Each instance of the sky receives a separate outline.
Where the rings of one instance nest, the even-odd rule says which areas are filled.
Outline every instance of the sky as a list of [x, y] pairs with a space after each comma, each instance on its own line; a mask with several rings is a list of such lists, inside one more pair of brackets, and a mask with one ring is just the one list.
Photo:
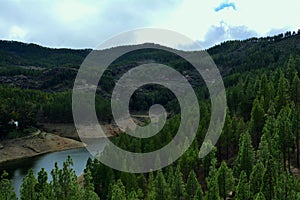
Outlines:
[[228, 40], [240, 40], [252, 37], [261, 37], [273, 35], [287, 31], [296, 31], [300, 28], [299, 24], [300, 14], [300, 5], [299, 0], [287, 0], [283, 1], [259, 0], [25, 0], [0, 0], [0, 40], [14, 40], [29, 43], [35, 43], [43, 46], [59, 48], [74, 48], [78, 49], [95, 47], [104, 41], [120, 33], [140, 28], [158, 28], [171, 30], [185, 35], [198, 43], [205, 49]]

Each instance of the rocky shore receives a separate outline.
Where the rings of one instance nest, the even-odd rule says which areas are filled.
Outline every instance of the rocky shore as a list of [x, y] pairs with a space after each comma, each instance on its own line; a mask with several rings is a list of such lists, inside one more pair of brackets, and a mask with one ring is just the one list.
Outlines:
[[72, 139], [66, 138], [50, 133], [42, 132], [38, 131], [37, 133], [32, 135], [20, 138], [2, 141], [0, 145], [0, 163], [19, 159], [24, 158], [32, 157], [43, 154], [53, 152], [66, 150], [71, 149], [84, 147], [84, 144], [78, 141]]

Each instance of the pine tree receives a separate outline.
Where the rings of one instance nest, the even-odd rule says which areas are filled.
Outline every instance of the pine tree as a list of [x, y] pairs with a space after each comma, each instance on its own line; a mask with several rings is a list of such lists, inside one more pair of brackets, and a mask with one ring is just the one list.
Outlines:
[[263, 178], [265, 172], [265, 168], [262, 162], [260, 161], [258, 161], [256, 165], [254, 167], [250, 175], [250, 180], [249, 180], [251, 195], [253, 196], [258, 193], [260, 192], [262, 184]]
[[106, 166], [99, 161], [100, 160], [95, 159], [93, 163], [94, 163], [92, 169], [91, 167], [91, 171], [93, 179], [93, 183], [95, 188], [95, 192], [99, 195], [100, 199], [105, 199], [107, 196], [109, 192], [111, 192], [110, 186], [111, 188], [112, 186], [112, 185], [106, 183], [110, 183], [113, 181], [111, 180], [116, 180], [115, 175], [112, 169]]
[[249, 184], [247, 180], [247, 175], [245, 171], [242, 171], [240, 175], [239, 181], [236, 189], [236, 194], [235, 199], [238, 200], [246, 200], [250, 199], [250, 188]]
[[218, 149], [217, 147], [218, 153], [218, 160], [221, 160], [222, 155], [222, 151], [225, 147], [225, 152], [226, 160], [230, 159], [229, 158], [229, 148], [232, 142], [233, 142], [234, 136], [234, 132], [232, 128], [232, 121], [227, 108], [227, 112], [225, 121], [223, 129], [221, 135], [217, 144], [218, 144]]
[[186, 191], [189, 198], [189, 199], [193, 199], [196, 195], [198, 190], [200, 189], [201, 191], [201, 197], [202, 195], [202, 191], [201, 186], [198, 181], [195, 173], [193, 169], [189, 174], [187, 180]]
[[274, 192], [275, 190], [275, 195], [274, 195], [276, 199], [279, 199], [292, 200], [296, 199], [295, 195], [295, 191], [293, 189], [293, 177], [286, 172], [283, 172], [279, 174], [279, 176], [276, 181], [277, 181], [275, 187]]
[[291, 111], [291, 110], [288, 105], [284, 107], [283, 107], [278, 116], [277, 120], [279, 135], [279, 143], [280, 149], [283, 155], [283, 167], [285, 170], [286, 166], [286, 161], [288, 161], [289, 171], [290, 169], [290, 165], [291, 151], [293, 151], [294, 144], [294, 140], [292, 130]]
[[92, 182], [91, 183], [92, 179], [91, 173], [88, 169], [84, 174], [84, 182], [82, 195], [82, 199], [91, 200], [99, 200], [99, 199], [98, 195], [94, 192], [94, 186]]
[[268, 81], [267, 76], [264, 74], [263, 74], [261, 79], [260, 84], [258, 95], [262, 98], [263, 98], [263, 107], [265, 112], [267, 112], [269, 108], [270, 102], [273, 100], [274, 96], [274, 90], [275, 92], [274, 86], [272, 81]]
[[227, 167], [227, 165], [225, 161], [222, 161], [220, 168], [219, 167], [217, 175], [218, 183], [219, 193], [222, 198], [223, 196], [223, 199], [226, 199], [227, 195], [231, 192], [234, 191], [234, 179], [233, 174], [231, 169]]
[[37, 194], [37, 199], [42, 200], [48, 200], [53, 199], [53, 194], [50, 185], [47, 181], [48, 179], [48, 175], [44, 168], [43, 168], [38, 172], [37, 183], [35, 187], [35, 190]]
[[69, 155], [67, 159], [63, 164], [63, 168], [61, 169], [60, 170], [57, 163], [55, 163], [55, 169], [51, 171], [52, 179], [51, 185], [53, 189], [55, 198], [59, 198], [58, 199], [62, 198], [66, 200], [76, 199], [80, 198], [80, 192], [76, 174], [74, 170], [70, 167], [74, 164], [70, 156]]
[[30, 169], [27, 175], [23, 178], [23, 182], [22, 182], [20, 194], [21, 200], [26, 200], [30, 199], [31, 200], [35, 200], [37, 199], [37, 195], [35, 189], [37, 182], [36, 177], [35, 179], [34, 173], [32, 169]]
[[147, 187], [147, 191], [146, 198], [144, 199], [148, 200], [152, 200], [155, 199], [156, 192], [155, 189], [155, 182], [153, 174], [153, 172], [150, 172], [149, 175]]
[[138, 195], [135, 191], [132, 191], [127, 195], [127, 199], [130, 200], [139, 200], [139, 196]]
[[58, 166], [58, 163], [55, 163], [55, 167], [54, 168], [51, 172], [52, 177], [51, 186], [52, 189], [54, 194], [54, 197], [57, 199], [63, 196], [62, 192], [63, 193], [62, 189], [63, 189], [60, 184], [61, 184], [60, 182], [60, 178], [62, 175], [62, 173]]
[[251, 113], [250, 128], [251, 134], [255, 140], [255, 148], [258, 148], [259, 143], [262, 133], [262, 131], [264, 124], [265, 121], [264, 114], [265, 116], [264, 109], [258, 99], [257, 97], [254, 101]]
[[155, 200], [165, 200], [170, 199], [170, 190], [168, 185], [165, 180], [164, 176], [161, 170], [159, 170], [156, 177], [155, 182]]
[[268, 113], [268, 117], [267, 117], [265, 125], [264, 125], [262, 137], [259, 146], [258, 155], [258, 159], [266, 166], [267, 163], [270, 158], [271, 157], [279, 162], [280, 162], [281, 158], [279, 147], [279, 136], [277, 124], [277, 120], [275, 118], [275, 111], [274, 104], [271, 104]]
[[267, 163], [266, 167], [266, 171], [264, 174], [263, 178], [261, 191], [262, 191], [266, 199], [267, 200], [271, 200], [275, 198], [274, 196], [275, 194], [276, 179], [278, 176], [278, 169], [276, 165], [276, 161], [274, 159], [270, 158]]
[[285, 76], [286, 76], [288, 81], [290, 82], [288, 83], [292, 83], [293, 77], [296, 71], [296, 65], [295, 58], [291, 56], [290, 57], [286, 65], [285, 70]]
[[209, 175], [206, 179], [208, 190], [206, 193], [206, 200], [220, 200], [219, 190], [218, 185], [217, 174], [216, 165], [217, 161], [214, 157], [211, 161], [210, 172], [209, 170]]
[[240, 171], [245, 171], [247, 176], [248, 177], [249, 177], [252, 170], [252, 168], [254, 164], [254, 151], [251, 140], [251, 137], [248, 131], [241, 135], [239, 146], [239, 150], [237, 158], [235, 162], [234, 171], [235, 176], [238, 177], [238, 175], [242, 172]]
[[292, 110], [292, 117], [293, 131], [295, 136], [296, 150], [296, 164], [299, 169], [300, 165], [300, 143], [299, 145], [300, 139], [299, 140], [300, 130], [300, 122], [299, 124], [300, 118], [300, 81], [298, 76], [296, 72], [293, 79], [293, 81], [291, 93], [292, 100], [294, 101], [295, 105], [293, 109]]
[[295, 73], [294, 76], [292, 83], [291, 90], [291, 100], [294, 101], [295, 105], [299, 106], [300, 104], [300, 81], [297, 73]]
[[0, 199], [3, 200], [17, 200], [16, 194], [15, 194], [13, 185], [11, 180], [7, 179], [8, 175], [8, 173], [4, 171], [2, 175], [1, 174], [0, 185]]
[[289, 83], [288, 81], [284, 76], [282, 72], [280, 75], [277, 91], [276, 100], [277, 106], [276, 108], [278, 113], [288, 102], [289, 98]]
[[166, 175], [166, 182], [170, 185], [172, 185], [174, 180], [174, 172], [173, 165], [169, 165], [166, 170], [165, 177]]
[[191, 170], [196, 168], [198, 159], [198, 148], [191, 146], [180, 158], [178, 162], [181, 168], [181, 172], [182, 172], [184, 177], [186, 177]]
[[206, 178], [209, 172], [212, 161], [212, 160], [216, 159], [216, 148], [214, 147], [210, 147], [209, 146], [213, 145], [209, 142], [205, 143], [203, 143], [204, 149], [207, 145], [208, 146], [207, 148], [212, 148], [211, 152], [208, 155], [201, 159], [201, 164], [204, 169], [204, 175]]
[[[141, 193], [142, 191], [142, 193], [143, 198], [146, 194], [147, 188], [147, 181], [144, 175], [145, 174], [141, 174], [137, 176], [138, 191], [140, 188]], [[137, 194], [140, 195], [141, 195], [141, 194]]]
[[261, 192], [257, 193], [257, 194], [254, 199], [255, 200], [266, 200], [266, 199], [263, 193]]
[[120, 179], [112, 186], [112, 191], [111, 200], [126, 200], [126, 196], [125, 187]]
[[193, 199], [190, 200], [203, 200], [204, 199], [203, 194], [203, 192], [200, 186], [197, 190], [195, 195]]
[[183, 176], [180, 169], [180, 165], [177, 165], [177, 167], [174, 176], [173, 182], [171, 186], [171, 191], [172, 195], [171, 195], [173, 199], [183, 200], [187, 198], [186, 197], [185, 184], [183, 180]]
[[123, 172], [121, 172], [121, 176], [120, 178], [125, 187], [125, 190], [128, 191], [137, 190], [138, 188], [137, 182], [135, 174], [131, 173]]

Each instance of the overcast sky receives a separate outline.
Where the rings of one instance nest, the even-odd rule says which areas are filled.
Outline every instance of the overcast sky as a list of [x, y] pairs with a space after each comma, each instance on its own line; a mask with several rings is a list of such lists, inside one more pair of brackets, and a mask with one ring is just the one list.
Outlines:
[[300, 9], [300, 5], [299, 0], [288, 0], [282, 1], [278, 0], [77, 0], [0, 0], [0, 39], [5, 40], [15, 40], [25, 42], [36, 43], [44, 46], [53, 47], [82, 48], [93, 48], [105, 40], [119, 33], [134, 29], [147, 27], [169, 29], [183, 34], [200, 43], [205, 49], [226, 40], [237, 39], [245, 39], [251, 37], [257, 37], [277, 34], [289, 30], [293, 31], [299, 29]]

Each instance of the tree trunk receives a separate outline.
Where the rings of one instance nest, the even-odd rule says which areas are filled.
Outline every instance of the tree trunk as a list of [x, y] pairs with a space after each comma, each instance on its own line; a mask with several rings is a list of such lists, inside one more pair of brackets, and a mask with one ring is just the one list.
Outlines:
[[286, 152], [287, 151], [283, 150], [283, 169], [286, 170]]
[[226, 143], [226, 159], [228, 162], [229, 156], [229, 149], [228, 140]]
[[291, 171], [291, 155], [290, 157], [291, 152], [289, 150], [288, 152], [288, 169], [290, 173]]

